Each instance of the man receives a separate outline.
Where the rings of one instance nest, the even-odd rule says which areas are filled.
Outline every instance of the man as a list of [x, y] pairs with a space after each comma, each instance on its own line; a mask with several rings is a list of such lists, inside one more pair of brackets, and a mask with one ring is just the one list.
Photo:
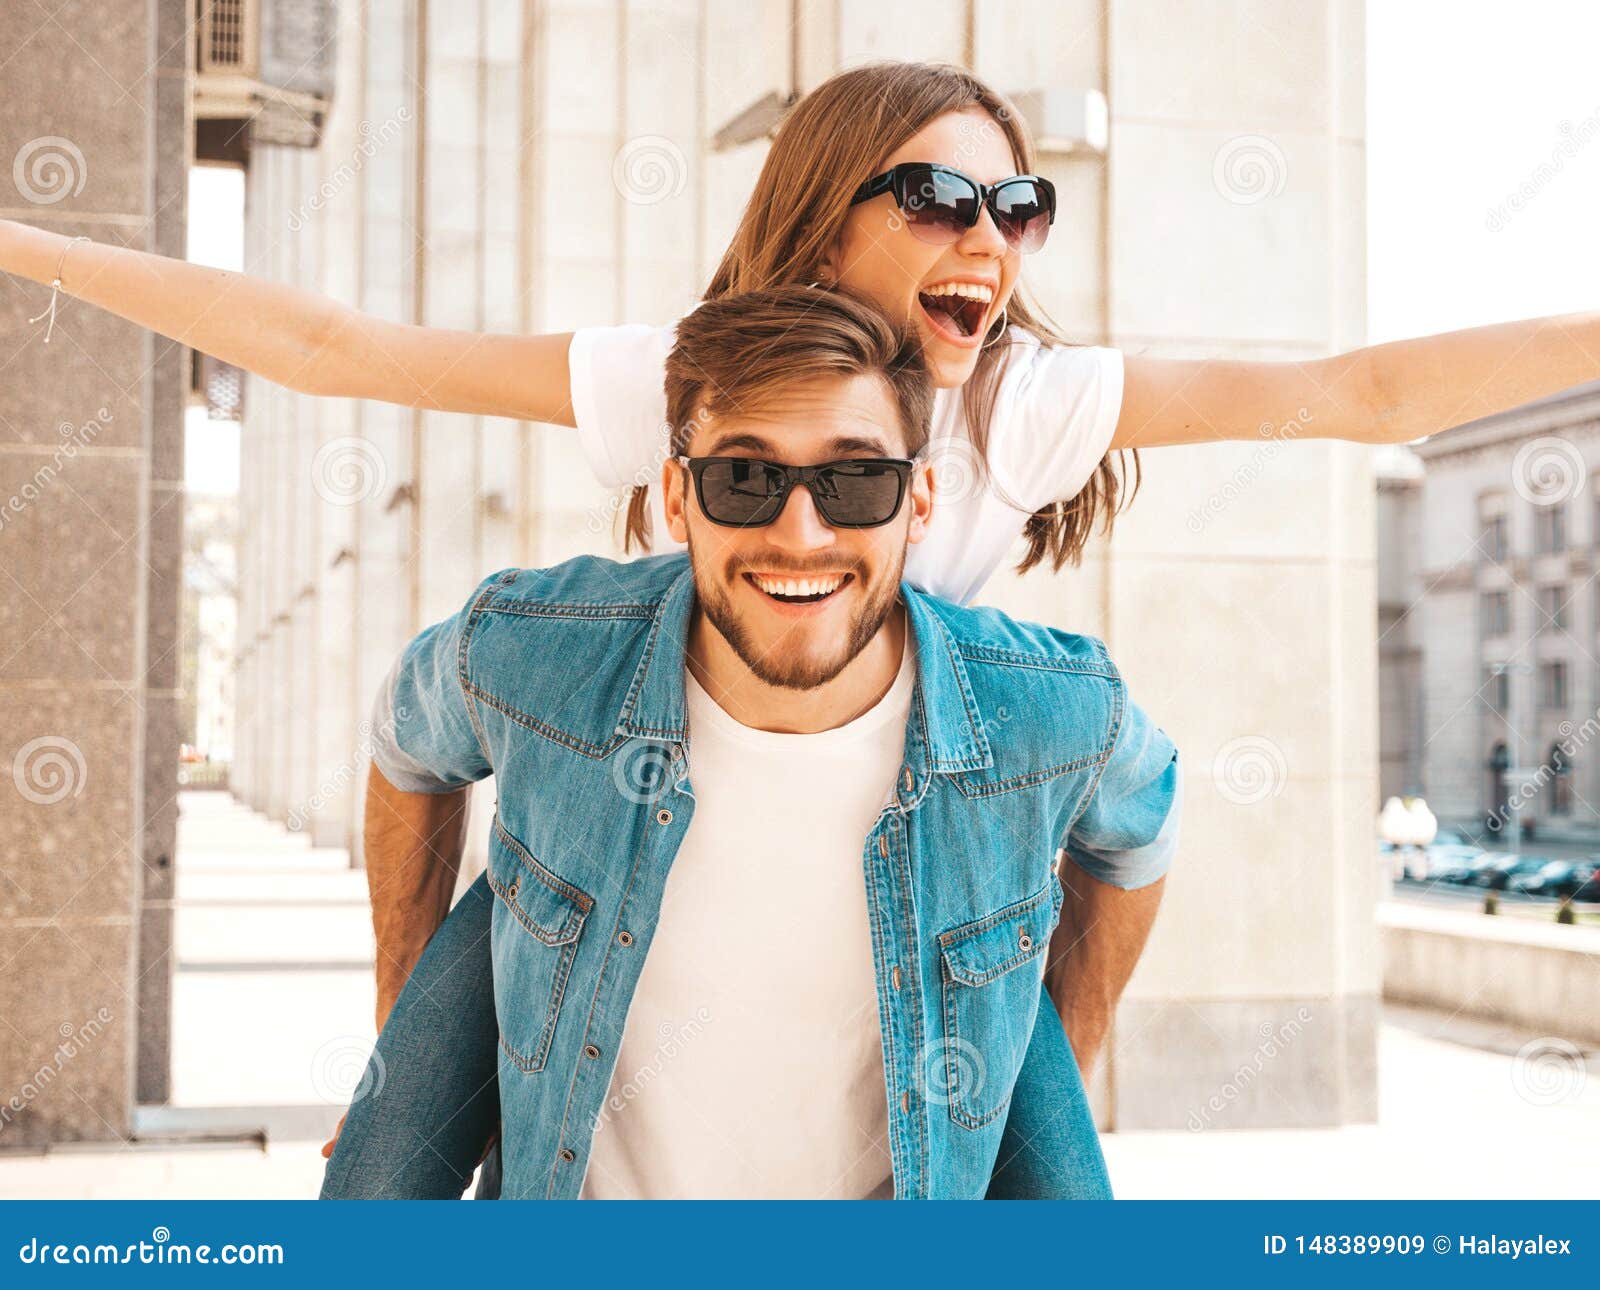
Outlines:
[[[706, 303], [681, 323], [666, 382], [675, 453], [663, 466], [664, 515], [688, 553], [620, 564], [591, 557], [487, 578], [458, 615], [422, 633], [403, 653], [380, 705], [373, 792], [418, 828], [410, 853], [454, 852], [462, 788], [493, 772], [498, 794], [488, 868], [504, 1195], [511, 1197], [977, 1197], [989, 1183], [1031, 1040], [1043, 1024], [1040, 986], [1062, 905], [1061, 856], [1118, 888], [1145, 888], [1166, 872], [1177, 832], [1178, 763], [1173, 743], [1132, 704], [1100, 641], [941, 601], [901, 580], [907, 544], [921, 540], [935, 496], [926, 447], [932, 394], [914, 344], [871, 308], [840, 295], [786, 288]], [[349, 1194], [363, 1152], [378, 1174], [370, 1124], [353, 1117], [335, 1152], [324, 1194]], [[420, 1121], [459, 1115], [476, 1127], [486, 1109], [461, 1110], [478, 1086], [446, 1094]], [[403, 993], [378, 1052], [408, 1012]], [[398, 1060], [432, 1061], [423, 1044]]]

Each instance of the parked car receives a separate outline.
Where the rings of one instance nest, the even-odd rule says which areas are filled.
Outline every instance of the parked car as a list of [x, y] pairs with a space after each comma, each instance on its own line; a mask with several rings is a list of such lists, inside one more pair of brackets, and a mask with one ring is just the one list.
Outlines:
[[1498, 863], [1507, 857], [1505, 853], [1486, 851], [1463, 851], [1449, 859], [1430, 875], [1431, 881], [1462, 884], [1471, 884], [1481, 869]]
[[1476, 885], [1494, 890], [1507, 890], [1514, 876], [1524, 874], [1530, 875], [1538, 872], [1551, 862], [1551, 857], [1506, 854], [1494, 863], [1487, 865], [1476, 870], [1471, 881]]
[[1458, 829], [1450, 828], [1439, 828], [1435, 835], [1432, 846], [1470, 847], [1474, 850], [1480, 850], [1465, 833]]
[[1579, 872], [1574, 875], [1576, 886], [1570, 897], [1575, 901], [1600, 903], [1600, 861], [1588, 860], [1580, 863]]
[[1514, 872], [1508, 877], [1507, 890], [1516, 891], [1538, 896], [1561, 896], [1572, 886], [1576, 866], [1573, 861], [1553, 860], [1533, 872]]

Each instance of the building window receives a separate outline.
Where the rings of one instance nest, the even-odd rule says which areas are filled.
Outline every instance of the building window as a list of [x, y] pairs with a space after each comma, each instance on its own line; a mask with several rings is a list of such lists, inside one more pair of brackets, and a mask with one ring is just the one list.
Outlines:
[[1496, 562], [1504, 560], [1508, 554], [1507, 518], [1502, 514], [1486, 518], [1483, 526], [1482, 549], [1487, 558]]
[[1557, 815], [1569, 815], [1571, 811], [1572, 794], [1571, 781], [1571, 765], [1560, 745], [1552, 744], [1547, 761], [1552, 774], [1551, 785], [1551, 812]]
[[1510, 600], [1509, 593], [1505, 591], [1491, 591], [1480, 594], [1480, 628], [1482, 636], [1496, 636], [1506, 634], [1510, 629]]
[[1559, 502], [1535, 508], [1535, 536], [1537, 552], [1543, 554], [1559, 552], [1566, 549], [1566, 539], [1565, 504]]
[[1566, 629], [1567, 625], [1566, 603], [1568, 598], [1567, 587], [1562, 584], [1551, 584], [1539, 588], [1539, 604], [1541, 612], [1540, 630]]
[[1541, 702], [1543, 707], [1551, 709], [1565, 709], [1568, 704], [1568, 669], [1565, 661], [1552, 661], [1540, 664]]
[[1506, 672], [1485, 668], [1483, 692], [1490, 709], [1497, 714], [1504, 715], [1509, 709], [1509, 678]]

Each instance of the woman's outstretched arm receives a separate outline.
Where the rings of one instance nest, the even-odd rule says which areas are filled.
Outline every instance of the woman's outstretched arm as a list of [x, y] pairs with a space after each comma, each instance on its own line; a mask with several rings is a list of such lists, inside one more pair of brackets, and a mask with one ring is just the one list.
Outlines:
[[0, 221], [0, 269], [48, 287], [62, 264], [62, 295], [89, 302], [160, 334], [288, 388], [308, 394], [370, 399], [430, 409], [572, 425], [567, 357], [570, 334], [530, 335], [470, 332], [393, 323], [356, 311], [315, 291], [98, 241], [74, 243], [62, 261], [68, 237], [11, 221]]
[[1367, 443], [1406, 442], [1600, 378], [1600, 313], [1574, 313], [1478, 327], [1376, 345], [1312, 361], [1171, 360], [1126, 356], [1122, 409], [1111, 446], [1116, 449], [1267, 438], [1337, 438]]

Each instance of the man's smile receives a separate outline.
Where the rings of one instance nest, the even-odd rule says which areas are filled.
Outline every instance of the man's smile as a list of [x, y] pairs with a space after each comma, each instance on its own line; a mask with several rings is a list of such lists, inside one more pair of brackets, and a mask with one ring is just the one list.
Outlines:
[[742, 577], [773, 609], [788, 616], [808, 616], [821, 612], [839, 598], [856, 579], [851, 572], [813, 573], [803, 577], [746, 571]]

